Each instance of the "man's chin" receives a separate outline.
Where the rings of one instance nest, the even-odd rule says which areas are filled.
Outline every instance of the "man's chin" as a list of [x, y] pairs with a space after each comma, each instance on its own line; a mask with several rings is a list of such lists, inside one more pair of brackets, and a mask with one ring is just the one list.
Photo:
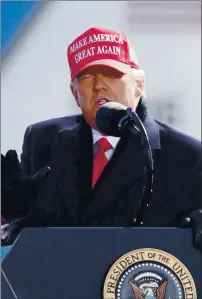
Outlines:
[[97, 130], [96, 125], [96, 120], [95, 116], [91, 117], [90, 118], [88, 114], [88, 116], [85, 114], [83, 114], [85, 120], [88, 125], [92, 128], [96, 130]]
[[98, 129], [96, 125], [96, 118], [92, 118], [90, 119], [84, 116], [85, 120], [87, 123], [91, 128], [92, 129], [96, 130], [97, 131], [104, 136], [106, 136], [106, 134], [105, 134]]

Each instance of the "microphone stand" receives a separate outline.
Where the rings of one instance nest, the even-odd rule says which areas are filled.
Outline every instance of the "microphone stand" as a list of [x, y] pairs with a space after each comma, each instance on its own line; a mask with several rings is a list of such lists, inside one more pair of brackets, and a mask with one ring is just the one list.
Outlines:
[[148, 162], [145, 173], [145, 182], [143, 188], [143, 195], [140, 201], [140, 209], [137, 217], [133, 220], [136, 225], [141, 227], [144, 223], [144, 215], [147, 208], [148, 208], [153, 191], [154, 177], [154, 167], [151, 147], [149, 138], [148, 137], [147, 133], [144, 126], [136, 112], [131, 108], [127, 108], [126, 111], [126, 115], [119, 120], [118, 124], [118, 128], [121, 132], [122, 131], [126, 128], [130, 130], [133, 135], [137, 135], [137, 131], [140, 135], [141, 141], [141, 146], [143, 146], [146, 154]]

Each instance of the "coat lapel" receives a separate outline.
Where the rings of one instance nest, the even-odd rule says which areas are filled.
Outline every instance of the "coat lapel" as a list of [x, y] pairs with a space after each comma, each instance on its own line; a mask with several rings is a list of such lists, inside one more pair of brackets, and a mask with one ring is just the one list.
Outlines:
[[92, 195], [91, 181], [92, 173], [92, 160], [93, 156], [92, 153], [93, 149], [92, 144], [92, 138], [91, 129], [87, 125], [82, 119], [82, 117], [80, 117], [77, 124], [70, 128], [64, 130], [60, 132], [60, 136], [59, 153], [57, 153], [61, 162], [57, 166], [58, 171], [57, 182], [57, 195], [61, 199], [67, 210], [70, 218], [73, 225], [77, 225], [84, 206], [88, 203], [86, 202], [91, 199]]

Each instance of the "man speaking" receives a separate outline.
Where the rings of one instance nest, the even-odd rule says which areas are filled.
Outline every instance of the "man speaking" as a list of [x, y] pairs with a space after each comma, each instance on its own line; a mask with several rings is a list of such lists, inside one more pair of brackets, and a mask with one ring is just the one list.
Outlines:
[[136, 112], [144, 127], [148, 137], [151, 149], [153, 165], [153, 186], [150, 198], [145, 207], [143, 218], [140, 224], [144, 226], [166, 226], [177, 225], [180, 218], [192, 211], [202, 208], [202, 198], [201, 175], [197, 168], [200, 158], [201, 142], [191, 137], [181, 133], [153, 119], [148, 109], [144, 96], [144, 71], [140, 68], [135, 53], [124, 34], [113, 30], [98, 28], [90, 28], [71, 43], [67, 49], [67, 53], [71, 77], [70, 88], [77, 104], [81, 110], [82, 114], [44, 121], [28, 127], [25, 134], [20, 167], [16, 159], [15, 152], [8, 152], [6, 157], [2, 156], [3, 161], [2, 214], [11, 224], [20, 219], [23, 226], [136, 226], [141, 207], [144, 190], [148, 180], [147, 156], [143, 148], [140, 134], [134, 134], [129, 130], [120, 136], [109, 136], [103, 133], [97, 125], [96, 120], [96, 113], [105, 103], [114, 102], [129, 107]]

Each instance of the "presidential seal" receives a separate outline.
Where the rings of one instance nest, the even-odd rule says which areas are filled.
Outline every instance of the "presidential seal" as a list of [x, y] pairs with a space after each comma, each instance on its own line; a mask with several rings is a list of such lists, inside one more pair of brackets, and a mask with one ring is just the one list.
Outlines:
[[189, 271], [184, 264], [171, 254], [157, 249], [148, 248], [144, 248], [129, 252], [119, 258], [111, 267], [108, 272], [104, 282], [103, 295], [103, 299], [196, 299], [197, 297], [195, 283]]

